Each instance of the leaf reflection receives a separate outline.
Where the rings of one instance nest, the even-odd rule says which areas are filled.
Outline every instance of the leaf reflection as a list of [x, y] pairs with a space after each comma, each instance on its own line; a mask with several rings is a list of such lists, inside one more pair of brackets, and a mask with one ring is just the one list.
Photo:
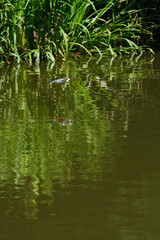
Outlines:
[[[77, 181], [77, 184], [87, 184], [98, 181], [102, 179], [104, 170], [109, 174], [114, 172], [117, 164], [116, 160], [123, 150], [123, 145], [127, 136], [130, 115], [133, 113], [129, 108], [137, 98], [141, 104], [147, 104], [143, 100], [150, 99], [150, 106], [155, 104], [152, 93], [146, 91], [147, 88], [144, 82], [157, 71], [152, 67], [152, 63], [143, 59], [138, 62], [132, 62], [128, 59], [111, 60], [107, 59], [99, 60], [96, 66], [96, 60], [91, 60], [86, 64], [85, 58], [75, 62], [71, 61], [65, 62], [60, 62], [56, 65], [50, 67], [45, 64], [40, 66], [16, 66], [12, 65], [0, 69], [1, 76], [0, 81], [0, 146], [1, 150], [0, 163], [0, 181], [5, 187], [5, 192], [0, 191], [5, 198], [8, 190], [8, 196], [11, 200], [8, 214], [12, 214], [13, 208], [12, 204], [18, 197], [22, 210], [16, 214], [24, 214], [25, 218], [36, 219], [38, 216], [38, 202], [50, 204], [54, 202], [54, 194], [56, 186], [58, 185], [65, 189]], [[71, 76], [72, 81], [64, 88], [60, 85], [55, 88], [49, 88], [48, 83], [54, 74], [55, 79], [64, 76]]]

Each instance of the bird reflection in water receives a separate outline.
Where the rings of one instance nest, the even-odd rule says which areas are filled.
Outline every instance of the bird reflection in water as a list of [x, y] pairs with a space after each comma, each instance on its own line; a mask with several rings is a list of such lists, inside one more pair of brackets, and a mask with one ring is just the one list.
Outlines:
[[52, 123], [54, 123], [58, 124], [62, 126], [71, 126], [72, 124], [71, 120], [70, 119], [62, 118], [56, 118], [52, 120]]

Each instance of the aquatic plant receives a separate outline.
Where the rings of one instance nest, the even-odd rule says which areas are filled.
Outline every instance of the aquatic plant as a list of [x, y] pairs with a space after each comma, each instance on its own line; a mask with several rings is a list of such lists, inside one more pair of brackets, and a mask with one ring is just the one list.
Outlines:
[[20, 1], [16, 0], [1, 0], [0, 7], [0, 58], [6, 60], [15, 59], [19, 62], [23, 59], [30, 62], [34, 59], [38, 64], [43, 58], [47, 58], [48, 60], [55, 61], [55, 57], [60, 56], [66, 59], [70, 55], [76, 56], [84, 52], [90, 55], [97, 53], [101, 56], [105, 54], [109, 54], [114, 55], [138, 51], [142, 52], [144, 49], [148, 49], [148, 42], [152, 37], [150, 26], [146, 24], [145, 16], [142, 15], [146, 12], [145, 11], [135, 6], [135, 1], [120, 0], [98, 1], [94, 1], [88, 0], [84, 1], [80, 0], [41, 0], [24, 0]]

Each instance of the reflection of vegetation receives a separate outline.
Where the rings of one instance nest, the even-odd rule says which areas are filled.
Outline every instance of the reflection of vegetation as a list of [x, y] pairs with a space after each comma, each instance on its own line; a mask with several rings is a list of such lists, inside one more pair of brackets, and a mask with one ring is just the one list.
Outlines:
[[[89, 180], [96, 181], [102, 177], [103, 173], [103, 167], [107, 168], [107, 172], [114, 172], [116, 165], [115, 157], [121, 154], [121, 146], [124, 141], [125, 132], [127, 131], [129, 114], [128, 106], [137, 95], [140, 98], [146, 97], [143, 85], [142, 79], [148, 78], [154, 69], [152, 67], [152, 63], [144, 63], [143, 60], [137, 63], [132, 64], [129, 59], [123, 59], [119, 63], [118, 59], [109, 66], [108, 58], [102, 64], [95, 67], [95, 61], [86, 62], [85, 59], [78, 63], [69, 62], [61, 65], [59, 62], [54, 68], [43, 66], [40, 67], [12, 66], [0, 69], [1, 76], [0, 81], [0, 110], [1, 114], [0, 123], [0, 141], [1, 155], [0, 160], [1, 182], [12, 185], [18, 197], [25, 207], [25, 215], [29, 218], [36, 218], [38, 213], [37, 200], [42, 194], [44, 196], [43, 201], [49, 203], [53, 201], [54, 189], [57, 183], [65, 188], [76, 180], [81, 182]], [[71, 81], [68, 85], [58, 86], [49, 86], [48, 83], [52, 75], [56, 77], [64, 74], [71, 77]], [[64, 118], [72, 121], [71, 124], [62, 125], [53, 123], [52, 119]], [[144, 64], [148, 64], [150, 68], [147, 66], [141, 69]]]

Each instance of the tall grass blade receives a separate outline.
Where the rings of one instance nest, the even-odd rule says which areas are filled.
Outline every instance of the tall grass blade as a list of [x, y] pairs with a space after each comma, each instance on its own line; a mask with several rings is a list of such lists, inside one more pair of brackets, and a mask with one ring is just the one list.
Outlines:
[[101, 59], [102, 57], [102, 53], [100, 49], [96, 46], [93, 47], [97, 50], [97, 51], [100, 56]]
[[60, 26], [60, 30], [62, 34], [65, 45], [65, 57], [68, 58], [68, 42], [67, 35], [61, 27]]
[[102, 8], [92, 21], [89, 27], [90, 28], [92, 28], [93, 24], [94, 26], [100, 17], [101, 18], [104, 14], [105, 13], [114, 5], [113, 1], [114, 3], [114, 0], [110, 0], [106, 5], [104, 8]]
[[75, 43], [70, 42], [70, 44], [73, 48], [73, 46], [78, 46], [85, 50], [86, 52], [87, 54], [88, 52], [88, 55], [92, 56], [91, 52], [84, 46], [82, 44], [74, 42]]

